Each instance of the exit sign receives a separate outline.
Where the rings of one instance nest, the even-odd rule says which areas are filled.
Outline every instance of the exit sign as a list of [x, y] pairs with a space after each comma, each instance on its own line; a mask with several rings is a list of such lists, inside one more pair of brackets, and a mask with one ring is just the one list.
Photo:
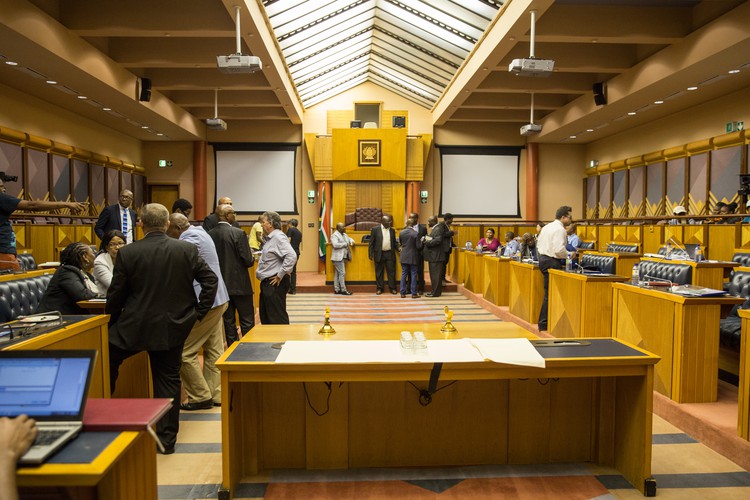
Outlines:
[[158, 161], [158, 166], [161, 168], [169, 168], [173, 167], [173, 161], [171, 160], [165, 160], [161, 159], [159, 160]]

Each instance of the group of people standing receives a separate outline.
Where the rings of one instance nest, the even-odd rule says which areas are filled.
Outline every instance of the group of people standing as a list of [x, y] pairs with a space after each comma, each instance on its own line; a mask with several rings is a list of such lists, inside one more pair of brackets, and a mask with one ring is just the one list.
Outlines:
[[[454, 232], [450, 229], [453, 219], [452, 214], [444, 214], [443, 222], [439, 223], [436, 216], [430, 216], [427, 226], [418, 222], [418, 213], [410, 213], [405, 226], [397, 235], [392, 225], [392, 217], [388, 215], [383, 216], [380, 223], [371, 229], [368, 244], [368, 257], [374, 264], [377, 296], [385, 291], [386, 281], [391, 294], [400, 294], [402, 298], [410, 294], [412, 298], [417, 298], [423, 294], [428, 297], [440, 297], [445, 277], [445, 269], [449, 254], [452, 250], [452, 239]], [[346, 286], [345, 276], [346, 272], [345, 263], [351, 259], [351, 248], [355, 241], [347, 235], [345, 225], [339, 221], [331, 237], [332, 249], [331, 260], [334, 267], [334, 294], [352, 295]], [[424, 261], [429, 263], [430, 280], [432, 284], [432, 291], [425, 294]], [[396, 258], [400, 262], [402, 270], [400, 282], [397, 286], [396, 271]]]

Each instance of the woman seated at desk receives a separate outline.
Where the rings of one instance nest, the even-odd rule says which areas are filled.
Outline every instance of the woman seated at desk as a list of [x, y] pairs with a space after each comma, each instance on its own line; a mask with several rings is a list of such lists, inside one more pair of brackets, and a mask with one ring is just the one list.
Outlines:
[[98, 290], [93, 278], [89, 273], [93, 266], [95, 258], [94, 252], [91, 247], [82, 243], [71, 243], [60, 253], [60, 267], [56, 270], [47, 287], [37, 308], [36, 313], [58, 311], [64, 315], [88, 314], [88, 312], [77, 305], [78, 301], [87, 300], [98, 297]]
[[496, 252], [500, 244], [499, 240], [494, 237], [495, 232], [493, 228], [488, 228], [485, 234], [485, 238], [480, 239], [476, 246], [480, 249], [481, 247], [481, 251], [490, 252]]
[[119, 249], [125, 245], [126, 237], [120, 230], [111, 230], [104, 234], [102, 241], [102, 246], [103, 250], [101, 250], [94, 261], [93, 268], [93, 275], [98, 286], [98, 291], [100, 295], [105, 296], [112, 280], [114, 263]]

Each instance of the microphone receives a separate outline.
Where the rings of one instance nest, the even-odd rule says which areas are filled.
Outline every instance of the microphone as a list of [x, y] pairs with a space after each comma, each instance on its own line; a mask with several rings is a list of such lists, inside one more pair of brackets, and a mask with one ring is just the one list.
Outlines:
[[573, 264], [576, 268], [577, 269], [579, 274], [585, 274], [587, 270], [590, 271], [598, 272], [600, 271], [598, 267], [594, 266], [583, 266], [576, 262], [573, 262]]
[[654, 287], [672, 287], [676, 284], [670, 280], [658, 277], [648, 275], [644, 275], [644, 280], [653, 280], [651, 281], [641, 281], [642, 285]]
[[[670, 237], [668, 241], [670, 243], [674, 244], [680, 251], [680, 256], [684, 255], [684, 258], [681, 257], [681, 260], [689, 260], [689, 254], [684, 246], [682, 245], [678, 242], [672, 237]], [[668, 259], [673, 260], [671, 256], [667, 256]], [[675, 253], [674, 251], [673, 254]]]

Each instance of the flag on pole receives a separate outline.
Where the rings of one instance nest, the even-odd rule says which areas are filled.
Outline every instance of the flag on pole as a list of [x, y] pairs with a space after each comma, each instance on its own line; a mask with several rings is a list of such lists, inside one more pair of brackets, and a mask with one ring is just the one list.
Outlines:
[[326, 202], [325, 183], [322, 183], [320, 195], [319, 199], [321, 200], [321, 210], [319, 220], [319, 256], [321, 260], [325, 260], [326, 252], [326, 246], [328, 242], [328, 233], [330, 224], [328, 222]]

